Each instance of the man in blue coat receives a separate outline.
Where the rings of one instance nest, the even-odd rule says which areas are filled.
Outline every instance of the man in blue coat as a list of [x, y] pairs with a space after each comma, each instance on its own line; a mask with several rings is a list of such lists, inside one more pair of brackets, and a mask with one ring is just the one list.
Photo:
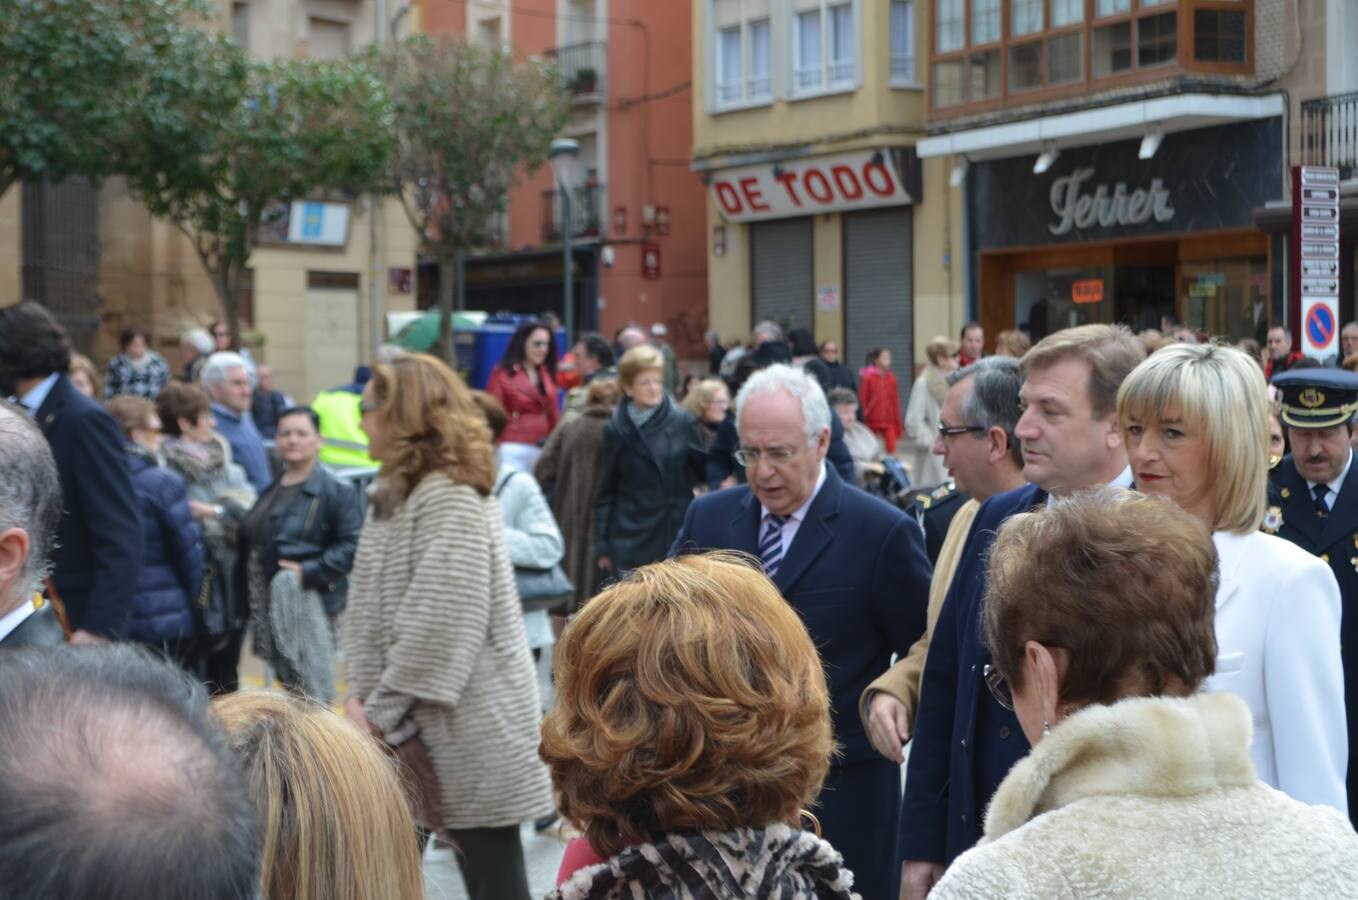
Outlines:
[[987, 804], [1012, 765], [1031, 749], [1013, 712], [1000, 705], [989, 693], [983, 676], [989, 659], [981, 636], [986, 556], [999, 526], [1012, 515], [1084, 489], [1112, 484], [1130, 488], [1133, 481], [1116, 414], [1116, 396], [1122, 381], [1144, 357], [1144, 346], [1121, 326], [1089, 325], [1060, 331], [1040, 341], [1022, 360], [1021, 416], [1014, 430], [1023, 445], [1025, 486], [990, 498], [979, 509], [929, 645], [901, 816], [901, 856], [906, 897], [923, 899], [949, 862], [980, 840]]
[[0, 311], [0, 395], [12, 394], [34, 419], [51, 446], [60, 479], [65, 506], [58, 530], [51, 580], [64, 603], [76, 644], [123, 638], [130, 614], [142, 550], [142, 530], [138, 507], [125, 457], [121, 431], [106, 410], [74, 389], [66, 375], [70, 359], [70, 346], [64, 330], [44, 307], [30, 300]]
[[752, 375], [735, 401], [742, 462], [749, 484], [702, 496], [691, 505], [670, 555], [718, 549], [743, 551], [761, 559], [766, 572], [802, 618], [821, 653], [830, 686], [834, 731], [842, 752], [834, 760], [816, 811], [827, 839], [843, 854], [863, 900], [894, 900], [897, 894], [896, 837], [900, 768], [874, 752], [857, 712], [857, 700], [864, 688], [888, 667], [892, 652], [903, 655], [923, 631], [931, 571], [918, 524], [901, 511], [847, 484], [824, 462], [830, 441], [830, 410], [820, 386], [805, 373], [784, 365], [775, 365]]

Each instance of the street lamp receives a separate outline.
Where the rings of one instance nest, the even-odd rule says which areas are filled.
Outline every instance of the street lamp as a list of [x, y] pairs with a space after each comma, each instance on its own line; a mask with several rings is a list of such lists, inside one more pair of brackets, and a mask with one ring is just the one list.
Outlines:
[[574, 341], [574, 311], [572, 267], [572, 187], [578, 179], [579, 142], [569, 138], [559, 138], [552, 141], [549, 151], [549, 159], [562, 200], [561, 230], [562, 234], [564, 291], [563, 296], [564, 312], [563, 321], [567, 342]]

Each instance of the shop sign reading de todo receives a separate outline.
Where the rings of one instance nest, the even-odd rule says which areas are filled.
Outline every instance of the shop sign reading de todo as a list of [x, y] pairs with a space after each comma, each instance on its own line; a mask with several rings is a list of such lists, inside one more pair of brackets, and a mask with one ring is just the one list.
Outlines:
[[908, 204], [912, 202], [887, 154], [863, 152], [722, 170], [712, 175], [710, 185], [712, 199], [726, 222], [742, 222], [812, 215], [831, 212]]

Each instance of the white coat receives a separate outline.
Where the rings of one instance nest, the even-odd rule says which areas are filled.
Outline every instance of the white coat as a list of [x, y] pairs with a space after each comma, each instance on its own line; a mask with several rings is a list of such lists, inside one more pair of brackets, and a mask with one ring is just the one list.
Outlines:
[[1251, 753], [1260, 780], [1304, 803], [1328, 805], [1347, 814], [1346, 773], [1348, 757], [1343, 674], [1340, 650], [1341, 594], [1331, 571], [1325, 563], [1284, 539], [1258, 532], [1242, 535], [1218, 531], [1213, 537], [1219, 557], [1220, 582], [1216, 598], [1215, 630], [1218, 644], [1216, 671], [1203, 686], [1205, 691], [1234, 693], [1246, 701], [1254, 720]]

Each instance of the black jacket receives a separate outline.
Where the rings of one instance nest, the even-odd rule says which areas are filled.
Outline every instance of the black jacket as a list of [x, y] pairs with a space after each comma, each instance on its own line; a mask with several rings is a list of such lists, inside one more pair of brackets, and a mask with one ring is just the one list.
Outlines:
[[138, 578], [138, 562], [142, 557], [142, 529], [137, 501], [124, 452], [124, 438], [117, 424], [102, 407], [76, 390], [65, 375], [60, 375], [36, 414], [36, 420], [52, 449], [65, 501], [53, 558], [52, 580], [66, 610], [72, 628], [112, 638], [123, 638], [129, 620]]
[[[268, 546], [259, 548], [264, 570], [270, 578], [277, 570], [278, 559], [302, 562], [302, 588], [317, 592], [322, 598], [327, 615], [335, 616], [344, 609], [347, 599], [348, 575], [351, 569], [363, 520], [362, 496], [355, 486], [339, 480], [319, 463], [289, 503], [271, 511], [269, 531], [273, 539]], [[264, 504], [269, 494], [279, 489], [281, 483], [276, 479], [258, 502]], [[242, 553], [239, 558], [246, 559], [249, 553]]]
[[620, 403], [604, 430], [603, 452], [595, 509], [595, 557], [608, 556], [618, 573], [663, 559], [679, 530], [692, 499], [694, 486], [701, 482], [706, 454], [693, 417], [666, 397], [662, 405], [639, 432], [627, 411], [631, 401]]
[[135, 445], [128, 450], [134, 488], [141, 506], [144, 549], [127, 637], [132, 640], [150, 645], [192, 637], [195, 627], [193, 603], [197, 601], [204, 570], [205, 554], [201, 532], [191, 515], [184, 483], [180, 476], [157, 465], [155, 461], [137, 450]]

